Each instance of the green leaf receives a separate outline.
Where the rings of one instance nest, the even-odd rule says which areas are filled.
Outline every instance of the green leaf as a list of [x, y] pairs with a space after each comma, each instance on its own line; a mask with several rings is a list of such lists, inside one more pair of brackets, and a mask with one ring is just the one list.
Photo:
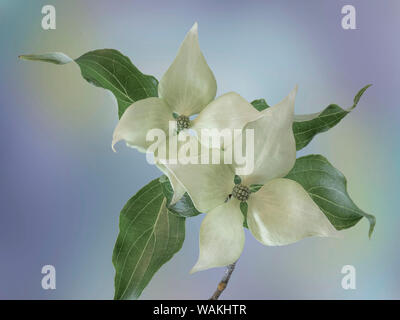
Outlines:
[[86, 53], [75, 60], [81, 69], [82, 76], [89, 82], [97, 86], [110, 90], [115, 96], [118, 102], [118, 112], [120, 117], [129, 105], [136, 101], [150, 97], [156, 97], [158, 94], [157, 90], [158, 82], [153, 76], [146, 75], [139, 71], [131, 62], [128, 57], [122, 55], [119, 51], [111, 49], [102, 49], [93, 51]]
[[175, 118], [175, 120], [179, 118], [179, 114], [175, 112], [172, 113], [174, 120]]
[[185, 193], [179, 201], [172, 205], [170, 203], [172, 199], [173, 195], [173, 189], [171, 185], [167, 176], [163, 175], [159, 179], [162, 186], [164, 195], [167, 199], [167, 208], [173, 213], [181, 217], [192, 217], [201, 214], [195, 207], [188, 193]]
[[[293, 128], [296, 144], [296, 149], [300, 150], [309, 144], [315, 135], [326, 131], [338, 124], [341, 120], [356, 107], [362, 95], [371, 85], [369, 84], [360, 90], [355, 97], [353, 101], [353, 105], [349, 109], [344, 109], [335, 104], [332, 104], [327, 107], [321, 112], [312, 114], [300, 115], [295, 115], [293, 124]], [[269, 107], [264, 99], [253, 100], [252, 104], [259, 112]]]
[[265, 110], [266, 109], [270, 107], [266, 102], [265, 99], [258, 99], [251, 102], [251, 104], [259, 111]]
[[366, 213], [357, 207], [351, 199], [347, 192], [347, 183], [343, 174], [331, 165], [326, 158], [320, 155], [309, 155], [297, 159], [293, 168], [286, 177], [300, 183], [319, 207], [324, 213], [337, 230], [346, 229], [355, 225], [360, 219], [364, 217], [368, 219], [370, 224], [369, 233], [369, 237], [371, 237], [376, 221], [374, 216]]
[[79, 65], [83, 78], [93, 85], [110, 90], [116, 98], [118, 103], [118, 113], [120, 118], [129, 106], [136, 101], [150, 97], [156, 97], [158, 94], [157, 89], [158, 85], [158, 81], [152, 76], [144, 74], [135, 67], [129, 59], [118, 51], [113, 49], [101, 49], [88, 52], [74, 60], [65, 55], [61, 53], [48, 53], [40, 55], [26, 55], [20, 56], [21, 59], [48, 62], [58, 64], [65, 64], [69, 62], [74, 61]]
[[241, 183], [241, 179], [240, 176], [236, 175], [234, 177], [234, 182], [236, 185]]
[[159, 179], [155, 179], [143, 188], [129, 200], [122, 210], [120, 215], [119, 228], [119, 234], [115, 246], [113, 254], [113, 263], [116, 270], [115, 281], [115, 299], [119, 299], [138, 298], [153, 276], [160, 267], [173, 257], [172, 256], [179, 251], [182, 246], [185, 235], [185, 218], [179, 217], [169, 212], [166, 206], [167, 200], [164, 196]]
[[258, 191], [263, 185], [261, 184], [251, 184], [249, 187], [251, 193], [254, 193]]
[[56, 52], [52, 53], [48, 53], [36, 55], [35, 54], [29, 55], [20, 55], [19, 58], [23, 60], [39, 61], [44, 62], [62, 65], [73, 61], [70, 57], [60, 52]]
[[364, 92], [372, 85], [367, 85], [358, 92], [354, 99], [353, 104], [350, 108], [346, 109], [342, 109], [341, 107], [335, 104], [332, 104], [327, 107], [321, 112], [313, 114], [303, 115], [295, 115], [293, 126], [293, 130], [296, 142], [296, 149], [299, 150], [303, 148], [310, 143], [314, 136], [319, 133], [324, 132], [335, 126], [337, 124], [348, 114], [355, 108]]
[[248, 206], [247, 202], [240, 202], [240, 209], [244, 217], [243, 226], [246, 228], [248, 228], [247, 222], [247, 218]]

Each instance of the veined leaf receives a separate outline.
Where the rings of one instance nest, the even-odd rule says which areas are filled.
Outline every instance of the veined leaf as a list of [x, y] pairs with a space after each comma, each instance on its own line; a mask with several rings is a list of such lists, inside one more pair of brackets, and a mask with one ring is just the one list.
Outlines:
[[87, 81], [97, 86], [110, 90], [115, 96], [118, 102], [118, 112], [120, 117], [129, 105], [136, 101], [150, 97], [156, 97], [158, 94], [157, 90], [158, 82], [155, 77], [144, 74], [137, 69], [126, 56], [122, 55], [119, 51], [111, 49], [103, 49], [89, 52], [76, 59], [76, 63], [80, 66], [82, 75]]
[[[293, 131], [296, 143], [296, 149], [299, 150], [303, 148], [310, 143], [314, 136], [319, 133], [324, 132], [335, 126], [342, 119], [355, 108], [363, 94], [371, 85], [367, 85], [358, 92], [354, 99], [353, 104], [350, 108], [344, 109], [335, 104], [331, 104], [322, 111], [314, 114], [296, 115], [294, 116]], [[270, 108], [264, 99], [258, 99], [250, 103], [259, 111]]]
[[374, 216], [366, 213], [357, 207], [351, 199], [347, 192], [347, 183], [343, 174], [331, 165], [326, 158], [320, 155], [308, 155], [297, 159], [293, 168], [286, 177], [300, 183], [319, 207], [324, 213], [337, 230], [346, 229], [352, 227], [363, 217], [367, 218], [370, 224], [369, 233], [369, 237], [371, 237], [376, 221]]
[[185, 235], [185, 218], [179, 217], [169, 212], [166, 206], [167, 200], [164, 195], [162, 189], [159, 179], [155, 179], [143, 188], [127, 202], [120, 214], [119, 233], [115, 246], [113, 254], [113, 263], [116, 270], [115, 281], [115, 299], [119, 299], [138, 298], [153, 276], [163, 264], [170, 260], [175, 253], [179, 251], [182, 246]]
[[167, 199], [167, 208], [173, 213], [179, 216], [184, 217], [191, 217], [199, 215], [200, 213], [195, 207], [188, 193], [185, 193], [179, 201], [172, 205], [170, 203], [172, 199], [173, 195], [173, 189], [171, 185], [167, 176], [163, 175], [159, 179], [162, 186], [164, 195]]
[[339, 106], [335, 104], [331, 104], [327, 107], [321, 112], [313, 114], [301, 115], [295, 115], [293, 126], [293, 130], [296, 142], [296, 149], [299, 150], [303, 148], [310, 143], [314, 136], [319, 133], [324, 132], [335, 126], [342, 119], [355, 108], [359, 101], [362, 95], [371, 85], [367, 85], [358, 92], [354, 99], [353, 104], [350, 108], [344, 109]]
[[24, 55], [20, 56], [21, 59], [48, 62], [58, 64], [65, 64], [74, 61], [79, 65], [83, 78], [93, 85], [110, 90], [116, 98], [118, 103], [118, 113], [120, 118], [129, 105], [136, 101], [150, 97], [155, 97], [159, 94], [157, 93], [158, 81], [153, 76], [145, 75], [134, 66], [129, 59], [118, 51], [113, 49], [101, 49], [88, 52], [74, 60], [62, 53], [49, 53], [38, 55]]

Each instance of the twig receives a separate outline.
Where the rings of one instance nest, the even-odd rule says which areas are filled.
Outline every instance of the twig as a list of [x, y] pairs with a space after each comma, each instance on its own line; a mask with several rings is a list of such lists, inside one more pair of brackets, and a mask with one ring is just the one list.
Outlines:
[[219, 283], [216, 290], [209, 300], [218, 300], [220, 296], [225, 289], [235, 268], [236, 262], [235, 262], [232, 264], [228, 265], [224, 275], [222, 279]]

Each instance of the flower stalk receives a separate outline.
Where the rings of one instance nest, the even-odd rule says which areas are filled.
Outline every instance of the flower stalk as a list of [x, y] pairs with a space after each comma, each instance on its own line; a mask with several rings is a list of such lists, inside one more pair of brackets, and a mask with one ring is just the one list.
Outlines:
[[236, 264], [236, 262], [233, 263], [227, 266], [225, 273], [223, 277], [219, 283], [216, 290], [209, 300], [218, 300], [223, 291], [225, 290], [233, 272], [235, 268]]

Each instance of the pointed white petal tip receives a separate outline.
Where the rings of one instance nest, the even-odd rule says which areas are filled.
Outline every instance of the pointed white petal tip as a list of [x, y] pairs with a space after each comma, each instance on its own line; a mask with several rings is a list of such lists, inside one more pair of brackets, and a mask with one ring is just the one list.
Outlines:
[[194, 269], [196, 268], [194, 267], [190, 270], [189, 274], [193, 274], [197, 272], [199, 270]]
[[196, 33], [198, 33], [198, 24], [196, 21], [191, 28], [189, 32], [194, 33], [198, 34]]
[[[291, 110], [292, 108], [293, 113], [294, 113], [295, 106], [295, 102], [298, 90], [298, 85], [296, 84], [294, 88], [292, 90], [289, 95], [289, 101], [291, 101], [292, 106]], [[295, 114], [291, 115], [293, 116]]]
[[290, 101], [294, 101], [296, 97], [298, 90], [298, 85], [296, 84], [294, 88], [293, 88], [285, 99], [288, 99]]
[[344, 236], [342, 232], [341, 234], [341, 232], [337, 230], [332, 226], [332, 230], [326, 234], [322, 236], [327, 237], [329, 237], [337, 239], [344, 239]]
[[112, 147], [113, 152], [117, 152], [115, 148], [115, 144], [119, 142], [121, 139], [120, 139], [116, 137], [114, 137], [111, 144], [111, 149]]
[[196, 264], [190, 271], [189, 274], [193, 274], [199, 271], [202, 271], [207, 269], [209, 268], [205, 268], [197, 263]]
[[316, 236], [325, 237], [338, 239], [342, 239], [344, 238], [344, 234], [335, 228], [330, 222], [328, 218], [326, 218], [327, 222], [329, 225], [329, 227], [319, 234]]
[[177, 197], [179, 197], [176, 193], [175, 191], [174, 193], [170, 203], [170, 206], [174, 205], [181, 199]]

